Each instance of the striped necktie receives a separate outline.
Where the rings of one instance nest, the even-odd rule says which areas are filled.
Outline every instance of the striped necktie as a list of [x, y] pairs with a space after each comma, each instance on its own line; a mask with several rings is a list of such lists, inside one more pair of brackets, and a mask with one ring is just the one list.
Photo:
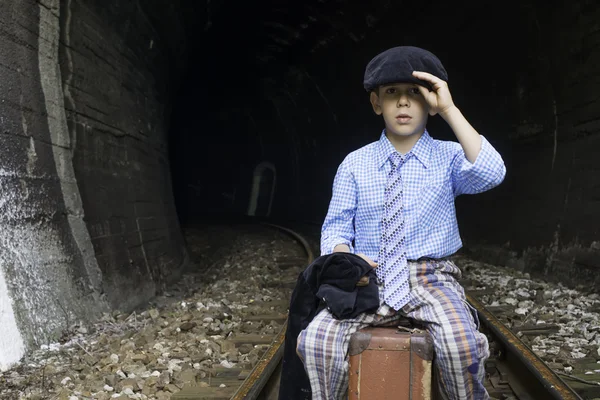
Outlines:
[[382, 236], [380, 254], [380, 260], [383, 260], [383, 265], [376, 269], [379, 277], [384, 283], [384, 299], [387, 304], [396, 310], [400, 310], [409, 300], [409, 276], [405, 248], [405, 225], [403, 201], [403, 183], [400, 171], [405, 160], [395, 151], [390, 157], [392, 167], [386, 183], [382, 228]]

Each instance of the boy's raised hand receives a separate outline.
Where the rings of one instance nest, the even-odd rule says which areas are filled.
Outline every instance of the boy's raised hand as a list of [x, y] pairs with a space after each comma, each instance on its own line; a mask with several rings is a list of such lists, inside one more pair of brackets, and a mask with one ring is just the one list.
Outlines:
[[454, 107], [454, 105], [448, 86], [447, 82], [427, 72], [413, 71], [413, 76], [421, 80], [431, 83], [433, 91], [429, 91], [426, 87], [420, 85], [416, 85], [430, 107], [429, 114], [433, 116], [439, 113], [443, 115], [446, 112]]

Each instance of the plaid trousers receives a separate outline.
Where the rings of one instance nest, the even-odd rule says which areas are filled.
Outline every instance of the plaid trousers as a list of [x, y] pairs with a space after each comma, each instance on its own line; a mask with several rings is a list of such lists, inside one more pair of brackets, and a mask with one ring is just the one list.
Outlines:
[[348, 348], [351, 335], [363, 327], [383, 324], [404, 316], [422, 322], [433, 338], [436, 360], [440, 374], [440, 383], [442, 391], [449, 400], [462, 399], [486, 400], [490, 397], [483, 385], [484, 372], [484, 362], [489, 356], [488, 342], [486, 336], [478, 331], [479, 323], [476, 311], [467, 303], [462, 286], [456, 281], [461, 275], [460, 269], [450, 260], [427, 260], [422, 262], [409, 261], [408, 265], [410, 272], [410, 300], [398, 313], [382, 302], [378, 312], [371, 314], [363, 314], [354, 319], [339, 320], [334, 318], [327, 309], [322, 310], [298, 336], [298, 353], [303, 361], [311, 385], [312, 399], [335, 400], [347, 398], [348, 382]]

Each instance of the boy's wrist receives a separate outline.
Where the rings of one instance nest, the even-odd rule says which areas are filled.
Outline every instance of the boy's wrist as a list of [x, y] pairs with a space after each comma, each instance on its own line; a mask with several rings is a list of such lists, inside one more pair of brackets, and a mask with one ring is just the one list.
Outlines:
[[449, 120], [458, 116], [461, 115], [460, 110], [455, 106], [457, 105], [452, 105], [452, 106], [445, 110], [439, 113], [440, 115], [446, 122], [450, 122]]

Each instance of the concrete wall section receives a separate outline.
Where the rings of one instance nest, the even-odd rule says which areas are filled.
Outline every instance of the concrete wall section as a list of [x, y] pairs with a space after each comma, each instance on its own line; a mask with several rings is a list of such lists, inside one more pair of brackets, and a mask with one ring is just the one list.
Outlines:
[[110, 303], [114, 308], [129, 309], [152, 296], [168, 280], [177, 278], [186, 254], [176, 215], [170, 179], [166, 137], [170, 100], [169, 85], [174, 84], [175, 76], [169, 74], [169, 57], [173, 43], [166, 40], [151, 22], [150, 13], [160, 14], [160, 8], [144, 9], [136, 2], [63, 0], [61, 64], [64, 86], [66, 112], [73, 153], [73, 162], [86, 215], [86, 220], [98, 264], [104, 276], [104, 289]]
[[6, 370], [11, 364], [20, 359], [25, 350], [25, 344], [22, 336], [18, 329], [17, 322], [13, 309], [13, 303], [8, 291], [7, 283], [2, 268], [0, 268], [0, 325], [2, 328], [2, 334], [0, 337], [0, 371]]
[[[134, 2], [125, 5], [89, 0], [67, 0], [19, 1], [8, 0], [0, 4], [0, 133], [0, 289], [0, 368], [4, 369], [19, 358], [27, 348], [54, 340], [74, 323], [90, 319], [111, 308], [128, 310], [149, 299], [168, 281], [177, 278], [187, 256], [174, 208], [167, 155], [166, 132], [170, 109], [170, 89], [178, 63], [169, 59], [180, 51], [176, 34], [163, 35], [165, 25], [156, 28], [151, 21], [160, 21], [160, 8]], [[172, 4], [165, 8], [169, 19], [176, 8]]]
[[78, 199], [77, 183], [74, 179], [68, 141], [64, 141], [64, 115], [61, 109], [62, 93], [58, 71], [58, 6], [49, 2], [23, 1], [5, 1], [0, 8], [0, 51], [3, 55], [0, 65], [0, 120], [2, 136], [0, 151], [0, 266], [0, 317], [2, 321], [2, 339], [0, 343], [0, 368], [5, 368], [20, 357], [25, 347], [34, 344], [38, 345], [53, 340], [76, 321], [92, 318], [106, 308], [101, 296], [100, 272], [90, 251], [89, 240], [81, 223], [83, 215]]

